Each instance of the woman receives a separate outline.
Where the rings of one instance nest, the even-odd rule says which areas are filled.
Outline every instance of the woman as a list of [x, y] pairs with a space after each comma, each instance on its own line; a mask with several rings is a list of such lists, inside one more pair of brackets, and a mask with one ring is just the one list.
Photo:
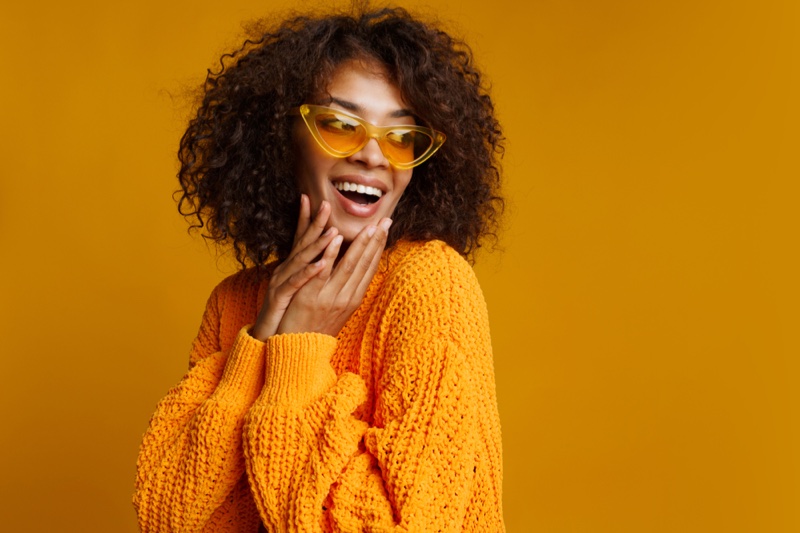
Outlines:
[[501, 446], [487, 314], [480, 288], [466, 259], [493, 230], [501, 202], [498, 195], [501, 132], [468, 50], [441, 31], [416, 20], [399, 8], [348, 15], [297, 18], [281, 23], [224, 60], [222, 71], [206, 78], [204, 98], [180, 145], [181, 210], [219, 242], [231, 242], [244, 270], [224, 280], [212, 293], [191, 352], [189, 372], [159, 405], [141, 446], [134, 502], [142, 531], [504, 531], [501, 504]]

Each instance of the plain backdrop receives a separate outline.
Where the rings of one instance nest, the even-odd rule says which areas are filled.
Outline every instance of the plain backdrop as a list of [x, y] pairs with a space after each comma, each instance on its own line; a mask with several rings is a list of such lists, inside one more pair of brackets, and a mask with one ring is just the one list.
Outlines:
[[[446, 28], [472, 45], [478, 64], [485, 70], [507, 138], [504, 181], [508, 204], [500, 251], [481, 254], [476, 268], [489, 305], [504, 442], [505, 514], [509, 532], [792, 532], [800, 530], [800, 287], [799, 280], [800, 2], [784, 1], [495, 0], [415, 0], [401, 4], [442, 20]], [[137, 530], [131, 500], [138, 444], [157, 402], [181, 378], [209, 290], [235, 268], [196, 237], [190, 237], [170, 195], [176, 187], [176, 147], [189, 112], [186, 96], [242, 37], [241, 22], [291, 5], [288, 0], [7, 2], [0, 11], [0, 481], [0, 528], [5, 531], [130, 532]], [[329, 4], [299, 3], [312, 10]]]

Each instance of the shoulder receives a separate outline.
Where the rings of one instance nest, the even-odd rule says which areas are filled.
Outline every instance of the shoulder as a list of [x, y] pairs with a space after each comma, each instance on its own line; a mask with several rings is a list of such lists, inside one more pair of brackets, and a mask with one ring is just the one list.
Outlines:
[[447, 307], [452, 304], [459, 307], [467, 300], [483, 306], [483, 296], [472, 266], [454, 249], [442, 241], [433, 240], [418, 242], [402, 241], [396, 244], [388, 255], [388, 262], [384, 288], [393, 300], [403, 300], [409, 306], [431, 305], [438, 307]]
[[224, 348], [232, 344], [240, 329], [245, 326], [253, 323], [257, 315], [259, 304], [264, 292], [264, 281], [271, 269], [260, 268], [247, 268], [225, 278], [213, 289], [207, 303], [206, 312], [207, 319], [213, 324], [219, 338], [220, 346]]
[[[421, 364], [439, 357], [451, 358], [458, 363], [465, 362], [469, 354], [486, 354], [491, 352], [488, 317], [485, 300], [472, 267], [457, 251], [441, 241], [403, 242], [393, 247], [379, 304], [376, 308], [380, 314], [380, 326], [389, 359], [387, 365], [398, 364], [413, 360]], [[397, 376], [387, 369], [392, 376]]]
[[399, 283], [411, 286], [435, 286], [445, 289], [467, 285], [477, 285], [477, 280], [473, 269], [466, 259], [445, 242], [437, 240], [415, 242], [401, 241], [389, 252], [388, 263], [387, 282], [395, 284]]
[[460, 277], [474, 275], [472, 268], [465, 258], [445, 242], [437, 240], [429, 241], [400, 241], [389, 253], [389, 275], [426, 278], [436, 274]]
[[257, 269], [251, 267], [240, 271], [225, 278], [213, 289], [209, 299], [208, 306], [214, 306], [221, 314], [225, 308], [235, 308], [246, 306], [254, 297], [254, 293], [257, 293], [260, 285], [265, 276], [263, 269]]
[[239, 271], [225, 278], [213, 289], [212, 294], [219, 298], [226, 299], [234, 299], [238, 296], [251, 292], [255, 288], [257, 289], [265, 275], [264, 269], [259, 269], [251, 267]]

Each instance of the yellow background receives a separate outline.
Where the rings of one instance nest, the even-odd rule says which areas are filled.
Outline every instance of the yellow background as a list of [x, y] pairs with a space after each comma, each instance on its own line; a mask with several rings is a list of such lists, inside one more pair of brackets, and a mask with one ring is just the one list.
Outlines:
[[[505, 453], [505, 511], [509, 532], [800, 532], [800, 285], [798, 281], [800, 94], [800, 2], [788, 1], [495, 0], [413, 1], [407, 7], [426, 5], [473, 45], [479, 63], [487, 71], [508, 140], [505, 178], [509, 207], [502, 254], [484, 255], [477, 268], [490, 308]], [[239, 42], [240, 22], [290, 2], [199, 1], [79, 2], [13, 2], [0, 11], [0, 407], [0, 528], [4, 531], [136, 531], [130, 502], [138, 443], [157, 401], [181, 377], [208, 291], [232, 268], [187, 234], [170, 196], [175, 187], [175, 150], [186, 117], [185, 88], [196, 85], [219, 55]]]

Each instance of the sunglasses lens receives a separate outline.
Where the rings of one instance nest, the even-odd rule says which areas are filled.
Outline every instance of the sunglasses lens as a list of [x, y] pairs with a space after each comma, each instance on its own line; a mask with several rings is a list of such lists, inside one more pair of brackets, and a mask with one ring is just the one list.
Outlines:
[[337, 152], [347, 154], [356, 151], [363, 143], [366, 137], [366, 129], [361, 124], [350, 117], [333, 113], [321, 113], [316, 115], [315, 119], [315, 123], [320, 136], [330, 148]]
[[382, 144], [382, 148], [389, 159], [402, 164], [408, 164], [424, 155], [429, 150], [433, 143], [433, 138], [426, 134], [418, 131], [400, 129], [396, 129], [387, 133]]

